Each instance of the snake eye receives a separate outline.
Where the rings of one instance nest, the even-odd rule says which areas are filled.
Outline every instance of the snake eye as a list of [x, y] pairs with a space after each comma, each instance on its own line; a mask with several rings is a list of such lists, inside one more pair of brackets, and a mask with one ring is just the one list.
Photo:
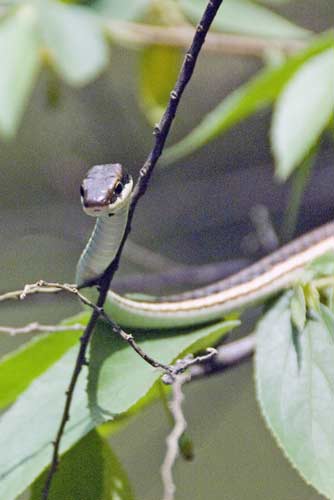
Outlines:
[[80, 193], [81, 197], [84, 197], [84, 191], [83, 186], [80, 186]]
[[121, 194], [121, 193], [123, 189], [123, 185], [120, 181], [115, 187], [115, 189], [114, 190], [117, 195]]

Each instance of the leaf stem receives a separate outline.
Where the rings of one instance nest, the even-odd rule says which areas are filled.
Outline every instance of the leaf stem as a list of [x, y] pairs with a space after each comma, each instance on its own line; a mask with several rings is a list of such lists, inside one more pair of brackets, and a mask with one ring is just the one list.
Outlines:
[[315, 154], [313, 150], [298, 168], [293, 176], [291, 189], [282, 227], [282, 240], [284, 243], [289, 241], [293, 238], [297, 225], [299, 213], [305, 190], [309, 181], [313, 165], [314, 165], [314, 158]]

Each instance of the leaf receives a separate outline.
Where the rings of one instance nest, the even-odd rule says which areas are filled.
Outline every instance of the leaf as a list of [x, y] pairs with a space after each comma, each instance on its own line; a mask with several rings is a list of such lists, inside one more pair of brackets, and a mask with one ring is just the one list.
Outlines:
[[[96, 431], [92, 431], [82, 439], [62, 457], [61, 466], [54, 477], [51, 490], [49, 496], [49, 500], [57, 500], [61, 499], [72, 500], [132, 500], [133, 496], [127, 475], [116, 457], [111, 450], [106, 440], [102, 439]], [[46, 479], [46, 471], [38, 479], [32, 487], [30, 500], [40, 500]]]
[[152, 1], [150, 0], [128, 0], [124, 1], [116, 0], [95, 0], [93, 7], [97, 9], [101, 14], [110, 16], [111, 18], [123, 20], [133, 20], [137, 18], [142, 14], [143, 14]]
[[257, 327], [256, 376], [257, 395], [265, 420], [285, 454], [307, 482], [328, 498], [334, 498], [334, 477], [333, 472], [334, 450], [334, 422], [333, 418], [334, 406], [334, 343], [322, 322], [308, 321], [304, 330], [299, 336], [301, 355], [301, 362], [299, 366], [293, 342], [291, 319], [289, 307], [290, 294], [286, 294], [264, 317]]
[[[51, 443], [59, 426], [65, 400], [65, 394], [77, 355], [78, 346], [75, 346], [38, 378], [33, 381], [25, 392], [19, 397], [14, 405], [0, 418], [0, 498], [11, 500], [24, 491], [49, 463], [52, 451]], [[114, 401], [108, 400], [108, 411], [94, 411], [94, 421], [88, 409], [86, 386], [87, 368], [83, 367], [77, 385], [71, 407], [71, 417], [65, 429], [61, 447], [62, 454], [95, 426], [112, 417], [109, 410], [116, 412], [131, 408], [141, 398], [147, 394], [158, 377], [160, 373], [148, 366], [128, 345], [124, 346], [124, 342], [112, 335], [105, 325], [100, 325], [94, 335], [89, 378], [90, 406], [95, 395], [96, 382], [99, 382], [98, 403], [104, 405], [104, 398], [115, 397]], [[142, 348], [148, 348], [149, 355], [157, 355], [165, 348], [160, 361], [170, 361], [184, 351], [190, 349], [199, 349], [215, 341], [228, 330], [239, 324], [236, 320], [209, 326], [187, 335], [178, 334], [173, 336], [165, 334], [153, 335], [143, 335]], [[117, 368], [114, 379], [112, 373], [114, 361]], [[96, 365], [100, 360], [99, 355], [104, 366]], [[92, 370], [98, 370], [95, 375]]]
[[331, 48], [306, 62], [293, 77], [289, 82], [278, 99], [274, 113], [271, 134], [272, 147], [276, 162], [276, 174], [281, 180], [285, 180], [302, 161], [317, 141], [323, 130], [327, 125], [333, 113], [334, 99], [334, 49]]
[[[22, 346], [17, 350], [1, 359], [0, 364], [0, 409], [15, 401], [16, 397], [26, 389], [32, 381], [40, 375], [50, 366], [56, 361], [71, 347], [76, 344], [82, 332], [64, 331], [36, 337]], [[87, 314], [83, 313], [66, 320], [67, 324], [81, 323], [85, 324], [87, 321]]]
[[8, 138], [13, 136], [16, 132], [24, 112], [28, 98], [35, 82], [40, 65], [38, 40], [38, 36], [36, 28], [36, 16], [35, 11], [32, 6], [19, 7], [11, 16], [6, 17], [0, 21], [0, 53], [1, 67], [0, 90], [0, 129], [2, 134]]
[[[268, 9], [259, 5], [257, 5], [247, 0], [224, 0], [222, 7], [218, 11], [213, 24], [213, 28], [220, 31], [230, 32], [267, 37], [285, 38], [283, 37], [298, 38], [308, 36], [310, 32], [294, 24]], [[192, 21], [196, 22], [200, 19], [206, 5], [206, 0], [180, 0], [180, 4], [186, 14]]]
[[140, 63], [139, 84], [139, 90], [142, 107], [150, 123], [154, 124], [159, 122], [164, 111], [177, 77], [181, 61], [180, 51], [176, 48], [163, 46], [152, 46], [141, 51]]
[[[98, 420], [123, 413], [128, 410], [142, 398], [143, 398], [160, 376], [159, 372], [145, 362], [121, 339], [111, 334], [109, 329], [104, 325], [100, 324], [92, 339], [89, 372], [88, 390], [90, 406], [93, 414], [98, 416]], [[182, 356], [185, 351], [192, 352], [202, 349], [214, 343], [225, 333], [238, 325], [239, 321], [227, 321], [189, 331], [149, 333], [140, 332], [136, 339], [143, 350], [152, 357], [163, 363], [169, 364], [178, 357]]]
[[[27, 488], [49, 463], [53, 449], [51, 442], [54, 438], [59, 426], [65, 400], [65, 394], [73, 368], [79, 346], [75, 346], [41, 376], [33, 381], [27, 390], [21, 395], [13, 406], [1, 417], [0, 424], [0, 498], [8, 500], [14, 499]], [[87, 370], [84, 366], [78, 380], [71, 407], [71, 418], [66, 427], [61, 446], [62, 454], [94, 427], [87, 405], [86, 380]]]
[[334, 39], [332, 34], [317, 39], [310, 47], [292, 57], [278, 67], [271, 67], [260, 72], [248, 82], [240, 87], [226, 98], [211, 112], [207, 114], [200, 124], [191, 131], [186, 137], [176, 144], [171, 147], [166, 149], [163, 155], [163, 163], [168, 164], [180, 159], [185, 156], [195, 151], [206, 144], [231, 127], [257, 111], [271, 104], [278, 96], [289, 79], [300, 66], [312, 56], [334, 45]]
[[330, 309], [325, 305], [321, 303], [320, 304], [318, 311], [321, 319], [324, 325], [332, 338], [333, 340], [334, 338], [334, 315]]
[[294, 293], [292, 297], [290, 306], [291, 310], [291, 318], [293, 323], [300, 332], [303, 330], [306, 322], [306, 304], [304, 292], [302, 287], [299, 284], [295, 289]]
[[78, 86], [87, 84], [95, 78], [104, 70], [108, 63], [108, 50], [99, 19], [93, 14], [89, 8], [75, 5], [68, 5], [52, 0], [44, 0], [40, 5], [40, 19], [44, 41], [48, 50], [49, 50], [56, 69], [69, 84]]

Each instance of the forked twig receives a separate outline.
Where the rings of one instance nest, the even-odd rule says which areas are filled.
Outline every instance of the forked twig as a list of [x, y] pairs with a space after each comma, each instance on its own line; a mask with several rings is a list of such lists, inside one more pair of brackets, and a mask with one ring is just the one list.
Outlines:
[[166, 439], [167, 449], [166, 454], [161, 469], [161, 475], [164, 489], [163, 500], [174, 500], [175, 484], [173, 479], [172, 470], [179, 453], [179, 441], [182, 435], [185, 431], [187, 427], [187, 423], [182, 410], [182, 404], [184, 397], [182, 390], [182, 386], [189, 381], [191, 376], [190, 373], [185, 373], [176, 377], [176, 378], [173, 384], [172, 394], [172, 398], [168, 406], [173, 417], [174, 421], [174, 427]]

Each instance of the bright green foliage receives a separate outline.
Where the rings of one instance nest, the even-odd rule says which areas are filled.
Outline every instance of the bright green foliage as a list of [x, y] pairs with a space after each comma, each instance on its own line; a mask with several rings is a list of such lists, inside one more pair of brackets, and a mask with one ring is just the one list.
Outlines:
[[1, 65], [0, 86], [0, 130], [3, 135], [9, 137], [13, 136], [19, 124], [26, 106], [29, 95], [33, 87], [40, 65], [38, 50], [38, 34], [36, 30], [36, 14], [33, 7], [25, 6], [18, 9], [13, 16], [3, 19], [0, 23], [0, 61]]
[[293, 323], [300, 332], [304, 329], [306, 320], [306, 302], [305, 298], [304, 291], [301, 285], [297, 285], [295, 289], [294, 294], [291, 299], [291, 305], [290, 303], [291, 311], [291, 318]]
[[[107, 419], [114, 415], [127, 411], [145, 395], [159, 376], [159, 372], [141, 359], [135, 351], [124, 345], [124, 341], [111, 335], [109, 329], [101, 324], [92, 339], [88, 387], [89, 401], [92, 413], [98, 420]], [[233, 321], [228, 321], [193, 330], [179, 331], [175, 336], [175, 332], [169, 332], [139, 333], [136, 338], [144, 352], [163, 363], [170, 363], [175, 359], [183, 355], [187, 351], [195, 352], [207, 346], [215, 344], [220, 337], [240, 323]]]
[[[80, 333], [75, 331], [65, 331], [36, 337], [14, 352], [0, 360], [0, 409], [14, 402], [17, 396], [25, 390], [33, 380], [40, 375], [56, 361], [71, 347], [77, 343]], [[68, 324], [80, 322], [86, 322], [88, 314], [84, 313], [69, 320]]]
[[[25, 489], [39, 475], [49, 462], [52, 450], [51, 442], [58, 428], [65, 400], [65, 394], [73, 369], [78, 349], [77, 345], [71, 349], [56, 363], [32, 382], [28, 388], [2, 417], [0, 423], [0, 498], [13, 499]], [[71, 408], [71, 418], [65, 430], [61, 449], [63, 453], [94, 427], [106, 420], [112, 419], [114, 415], [127, 411], [146, 395], [160, 376], [159, 372], [146, 364], [131, 348], [109, 331], [104, 325], [100, 324], [95, 332], [90, 362], [89, 387], [89, 402], [86, 390], [87, 367], [83, 367], [76, 388]], [[212, 344], [225, 333], [238, 325], [239, 321], [229, 321], [201, 328], [192, 332], [162, 333], [149, 335], [139, 334], [138, 340], [142, 348], [162, 362], [169, 363], [186, 351], [201, 349]], [[96, 407], [97, 402], [102, 408]], [[89, 405], [93, 413], [88, 410]]]
[[56, 67], [61, 77], [72, 85], [85, 85], [98, 76], [108, 63], [108, 49], [104, 38], [102, 22], [88, 7], [66, 4], [56, 0], [38, 1], [24, 2], [17, 8], [8, 10], [8, 16], [4, 16], [0, 21], [0, 62], [1, 66], [0, 85], [0, 132], [7, 137], [12, 137], [17, 130], [42, 62], [42, 48], [47, 50], [47, 60]]
[[176, 80], [181, 64], [182, 58], [179, 50], [171, 47], [161, 46], [153, 46], [144, 50], [141, 55], [140, 66], [140, 72], [139, 76], [140, 80], [139, 85], [140, 98], [143, 111], [146, 115], [149, 121], [153, 124], [158, 123], [165, 109]]
[[316, 142], [332, 116], [334, 107], [334, 49], [331, 48], [307, 61], [291, 79], [278, 99], [274, 114], [271, 134], [272, 146], [276, 162], [276, 170], [279, 178], [285, 180], [302, 161]]
[[[132, 500], [133, 498], [130, 485], [126, 474], [117, 458], [113, 453], [106, 441], [98, 435], [96, 431], [92, 431], [82, 439], [70, 450], [62, 457], [61, 467], [55, 476], [49, 497], [49, 500], [58, 500], [62, 499], [71, 500]], [[35, 482], [31, 490], [31, 495], [30, 500], [40, 500], [46, 478], [46, 473], [43, 473], [39, 479]]]
[[[213, 28], [217, 30], [231, 32], [260, 36], [284, 38], [289, 37], [294, 38], [307, 36], [309, 32], [297, 26], [266, 8], [256, 4], [248, 0], [224, 0], [222, 7], [218, 12], [213, 23]], [[180, 0], [180, 3], [185, 12], [194, 22], [198, 22], [202, 14], [207, 3], [206, 0]]]
[[[73, 369], [78, 348], [76, 345], [56, 363], [39, 377], [35, 379], [9, 410], [1, 417], [0, 426], [0, 498], [11, 500], [24, 491], [43, 470], [49, 462], [53, 448], [51, 442], [56, 434], [60, 421], [65, 401], [65, 394]], [[71, 420], [66, 429], [63, 437], [61, 450], [64, 452], [92, 429], [93, 425], [87, 406], [86, 381], [87, 369], [85, 366], [80, 374], [71, 408]]]
[[52, 60], [56, 68], [64, 79], [69, 83], [73, 85], [85, 85], [93, 79], [97, 77], [106, 66], [108, 62], [108, 52], [102, 31], [102, 26], [100, 20], [89, 11], [89, 9], [80, 6], [70, 5], [66, 5], [54, 0], [43, 0], [39, 10], [40, 20], [44, 43], [47, 49], [51, 52]]
[[171, 147], [166, 149], [163, 158], [166, 164], [178, 160], [195, 151], [215, 138], [219, 135], [250, 115], [259, 110], [271, 104], [279, 95], [286, 84], [296, 71], [300, 67], [313, 56], [319, 54], [330, 47], [334, 46], [334, 39], [332, 33], [327, 36], [320, 38], [314, 42], [308, 48], [296, 55], [290, 58], [277, 67], [265, 69], [244, 85], [240, 87], [224, 100], [210, 113], [205, 116], [201, 123], [186, 136], [183, 140]]
[[330, 498], [334, 497], [334, 478], [333, 474], [334, 448], [334, 422], [333, 418], [334, 406], [334, 343], [323, 323], [319, 321], [309, 320], [302, 332], [298, 334], [299, 361], [292, 330], [289, 294], [281, 299], [264, 317], [257, 327], [256, 377], [257, 393], [261, 409], [268, 425], [286, 455], [308, 483], [312, 484], [321, 493]]

